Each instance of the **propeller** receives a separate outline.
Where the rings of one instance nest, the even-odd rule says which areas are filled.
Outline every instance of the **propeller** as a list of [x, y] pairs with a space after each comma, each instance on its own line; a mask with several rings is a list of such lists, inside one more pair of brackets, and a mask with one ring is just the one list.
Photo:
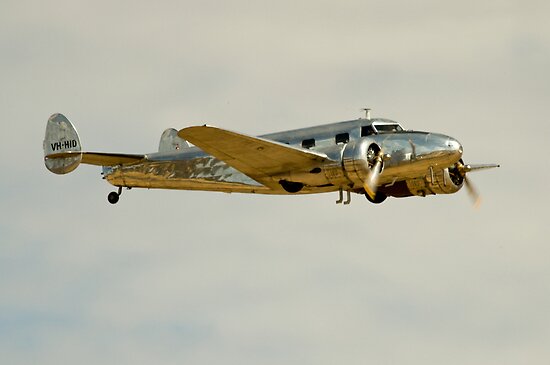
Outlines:
[[[378, 183], [382, 165], [383, 155], [382, 151], [380, 151], [370, 158], [368, 159], [372, 162], [373, 160], [373, 165], [368, 176], [364, 182], [364, 188], [369, 197], [373, 200], [375, 200]], [[372, 150], [368, 150], [368, 154], [372, 154], [376, 153]]]
[[470, 172], [485, 169], [501, 167], [497, 164], [464, 165], [461, 159], [456, 165], [456, 168], [461, 177], [464, 179], [464, 183], [468, 193], [472, 201], [475, 208], [479, 208], [481, 201], [481, 196], [478, 191], [467, 177], [466, 174]]
[[465, 186], [470, 197], [473, 203], [474, 208], [479, 208], [481, 204], [481, 196], [478, 192], [477, 190], [471, 182], [466, 176], [464, 176], [464, 180]]

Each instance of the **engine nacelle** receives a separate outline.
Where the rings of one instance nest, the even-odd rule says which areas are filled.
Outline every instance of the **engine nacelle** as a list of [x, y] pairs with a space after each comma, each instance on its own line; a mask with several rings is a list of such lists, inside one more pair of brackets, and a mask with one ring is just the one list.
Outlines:
[[[363, 187], [364, 182], [366, 181], [374, 164], [375, 158], [381, 150], [380, 146], [373, 140], [369, 138], [363, 138], [354, 143], [349, 143], [345, 148], [342, 156], [344, 172], [347, 177], [354, 185], [354, 187]], [[382, 163], [381, 172], [384, 165]]]
[[430, 169], [425, 177], [406, 180], [406, 184], [407, 188], [412, 195], [423, 196], [437, 194], [451, 194], [455, 193], [461, 189], [464, 183], [464, 178], [459, 172], [456, 166], [439, 170]]

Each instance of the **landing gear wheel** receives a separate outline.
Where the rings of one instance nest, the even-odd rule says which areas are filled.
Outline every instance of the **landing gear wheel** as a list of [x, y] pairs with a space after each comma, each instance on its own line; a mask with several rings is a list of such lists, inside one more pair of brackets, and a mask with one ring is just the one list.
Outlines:
[[109, 203], [114, 204], [116, 204], [119, 200], [120, 195], [116, 192], [112, 192], [108, 194], [108, 199]]
[[375, 196], [375, 199], [373, 199], [367, 194], [365, 194], [366, 199], [370, 202], [375, 204], [379, 204], [386, 200], [387, 196], [383, 193], [377, 192]]

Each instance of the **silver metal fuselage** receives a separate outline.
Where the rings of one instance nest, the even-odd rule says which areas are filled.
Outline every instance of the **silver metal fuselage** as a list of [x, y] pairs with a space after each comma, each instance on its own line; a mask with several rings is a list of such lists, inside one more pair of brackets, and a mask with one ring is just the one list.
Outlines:
[[[380, 190], [389, 196], [402, 196], [453, 193], [461, 189], [462, 183], [454, 184], [451, 180], [448, 169], [458, 162], [462, 155], [462, 147], [456, 140], [446, 135], [414, 131], [383, 132], [365, 135], [364, 128], [377, 123], [398, 124], [386, 119], [359, 119], [349, 121], [264, 135], [259, 137], [301, 148], [304, 141], [314, 139], [315, 146], [309, 147], [310, 150], [326, 154], [330, 160], [313, 169], [309, 167], [303, 171], [292, 170], [272, 177], [274, 181], [288, 181], [300, 183], [304, 187], [297, 194], [308, 194], [335, 191], [342, 189], [363, 194], [362, 157], [366, 151], [365, 147], [373, 143], [379, 146], [384, 155], [383, 170], [379, 182]], [[151, 153], [146, 155], [146, 160], [132, 164], [103, 168], [104, 178], [113, 185], [121, 187], [130, 187], [272, 194], [290, 194], [283, 188], [278, 189], [261, 184], [230, 166], [226, 163], [207, 154], [197, 147], [186, 147], [176, 151]], [[336, 135], [349, 135], [348, 141], [337, 141]]]

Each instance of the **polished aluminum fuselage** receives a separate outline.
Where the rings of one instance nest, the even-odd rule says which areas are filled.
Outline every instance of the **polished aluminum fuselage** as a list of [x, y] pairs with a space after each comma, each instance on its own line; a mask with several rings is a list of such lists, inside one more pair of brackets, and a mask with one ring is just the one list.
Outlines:
[[[359, 193], [364, 191], [360, 174], [355, 171], [354, 164], [361, 146], [371, 143], [377, 144], [384, 154], [383, 172], [380, 176], [379, 184], [389, 195], [400, 196], [433, 194], [441, 192], [433, 187], [447, 187], [448, 179], [445, 175], [445, 170], [461, 159], [462, 148], [458, 142], [452, 138], [441, 134], [412, 131], [389, 132], [362, 136], [362, 128], [377, 122], [382, 123], [392, 123], [384, 119], [360, 119], [349, 121], [265, 135], [260, 138], [271, 140], [301, 148], [304, 140], [315, 139], [315, 146], [309, 149], [326, 155], [328, 160], [312, 170], [310, 166], [302, 171], [293, 169], [272, 177], [274, 181], [289, 181], [302, 183], [303, 187], [298, 193], [305, 194], [335, 191], [342, 189]], [[285, 190], [266, 186], [254, 180], [220, 160], [207, 154], [197, 147], [186, 147], [176, 151], [147, 154], [145, 161], [127, 165], [103, 168], [104, 179], [115, 186], [130, 187], [212, 191], [271, 194], [290, 194]], [[335, 136], [346, 132], [349, 136], [349, 142], [336, 143]], [[406, 186], [407, 193], [392, 192], [392, 187], [400, 185]]]

